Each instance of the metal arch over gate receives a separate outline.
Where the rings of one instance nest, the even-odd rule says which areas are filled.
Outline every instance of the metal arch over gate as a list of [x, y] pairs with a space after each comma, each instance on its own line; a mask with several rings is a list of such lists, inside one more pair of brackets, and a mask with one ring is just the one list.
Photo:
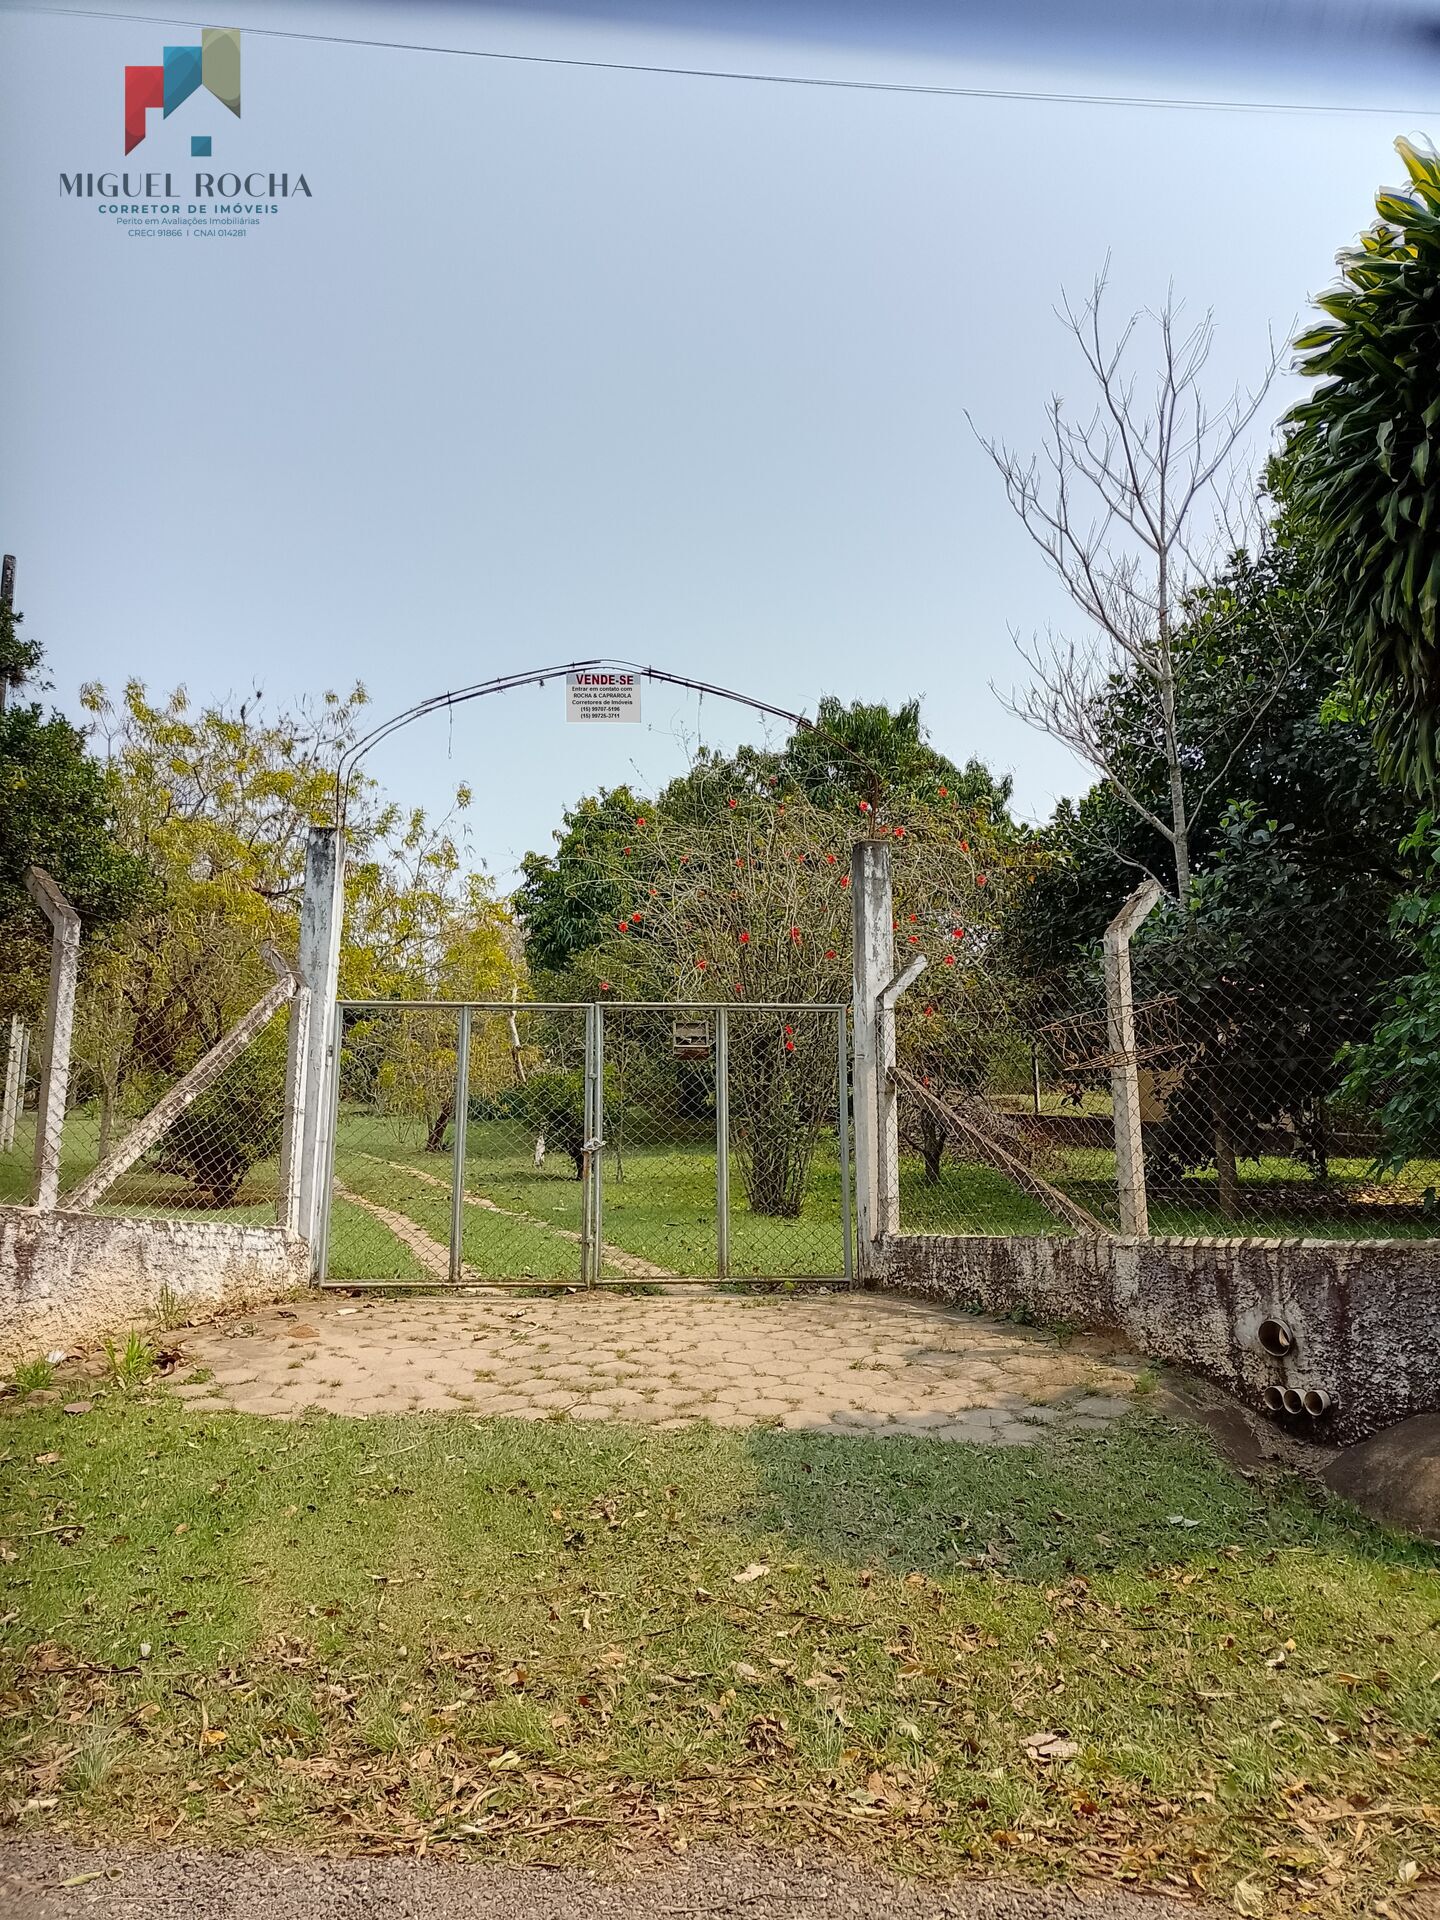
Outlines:
[[667, 1287], [684, 1284], [854, 1281], [854, 1227], [848, 1007], [840, 1004], [544, 1003], [341, 1000], [337, 1006], [316, 1266], [321, 1283], [337, 1286]]

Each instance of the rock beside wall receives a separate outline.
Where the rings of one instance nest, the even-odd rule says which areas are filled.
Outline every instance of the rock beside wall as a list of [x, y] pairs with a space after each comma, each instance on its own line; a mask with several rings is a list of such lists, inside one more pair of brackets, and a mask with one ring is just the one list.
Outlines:
[[225, 1221], [133, 1219], [0, 1206], [0, 1360], [9, 1364], [56, 1347], [70, 1347], [150, 1319], [162, 1299], [188, 1309], [274, 1299], [307, 1283], [309, 1263], [307, 1243], [278, 1227], [239, 1225]]
[[[1440, 1410], [1440, 1244], [1432, 1242], [1361, 1242], [1050, 1237], [1006, 1238], [907, 1235], [887, 1238], [878, 1250], [876, 1279], [884, 1286], [925, 1299], [1005, 1315], [1020, 1312], [1037, 1322], [1117, 1332], [1155, 1360], [1180, 1365], [1213, 1381], [1256, 1409], [1268, 1412], [1266, 1389], [1324, 1392], [1331, 1404], [1320, 1417], [1276, 1415], [1303, 1438], [1347, 1444], [1414, 1415]], [[1284, 1353], [1269, 1352], [1261, 1337], [1275, 1341], [1267, 1321], [1286, 1329], [1292, 1343]]]

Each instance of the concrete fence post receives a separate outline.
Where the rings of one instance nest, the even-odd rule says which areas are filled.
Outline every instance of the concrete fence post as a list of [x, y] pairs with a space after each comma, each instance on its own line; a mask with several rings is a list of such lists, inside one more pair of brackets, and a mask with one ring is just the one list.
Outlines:
[[344, 901], [344, 848], [342, 832], [336, 827], [311, 826], [307, 843], [299, 941], [299, 976], [310, 990], [304, 1035], [295, 1035], [296, 1068], [295, 1088], [299, 1101], [298, 1141], [290, 1156], [298, 1162], [297, 1229], [314, 1247], [324, 1207], [323, 1187], [329, 1162], [327, 1133], [333, 1108], [331, 1077], [340, 1065], [336, 1057], [338, 972]]
[[929, 964], [924, 954], [917, 954], [900, 974], [885, 984], [877, 998], [877, 1018], [879, 1023], [880, 1113], [880, 1137], [885, 1156], [878, 1199], [877, 1231], [881, 1239], [900, 1231], [899, 1178], [898, 1085], [896, 1077], [895, 1009], [899, 1000]]
[[79, 959], [80, 917], [45, 870], [32, 866], [25, 873], [25, 886], [33, 902], [44, 913], [52, 928], [51, 962], [42, 1052], [42, 1075], [38, 1102], [34, 1170], [33, 1204], [42, 1211], [54, 1211], [58, 1203], [63, 1129], [69, 1079]]
[[11, 1020], [3, 1100], [0, 1110], [0, 1151], [8, 1151], [14, 1147], [17, 1120], [23, 1100], [28, 1042], [28, 1031], [19, 1014], [13, 1014]]
[[893, 1218], [893, 1209], [884, 1198], [898, 1178], [898, 1124], [889, 1084], [889, 1068], [893, 1061], [893, 1025], [882, 1017], [881, 995], [893, 976], [893, 898], [888, 843], [867, 839], [853, 844], [851, 866], [853, 946], [853, 1078], [858, 1271], [862, 1281], [872, 1285], [876, 1274], [876, 1246], [887, 1218]]
[[291, 1232], [298, 1232], [300, 1220], [300, 1182], [304, 1113], [304, 1078], [306, 1066], [311, 997], [309, 987], [301, 980], [297, 985], [292, 1001], [288, 1026], [283, 1118], [279, 1162], [277, 1222]]
[[1148, 1211], [1133, 1007], [1130, 944], [1135, 932], [1164, 895], [1155, 880], [1148, 880], [1130, 895], [1107, 927], [1103, 942], [1107, 1021], [1107, 1041], [1110, 1058], [1116, 1169], [1121, 1233], [1127, 1236], [1144, 1237], [1148, 1234]]

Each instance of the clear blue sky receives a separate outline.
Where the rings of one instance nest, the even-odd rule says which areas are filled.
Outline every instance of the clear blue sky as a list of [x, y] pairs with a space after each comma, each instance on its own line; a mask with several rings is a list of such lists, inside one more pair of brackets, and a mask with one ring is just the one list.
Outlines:
[[[832, 29], [826, 9], [771, 11], [769, 33], [714, 32], [699, 9], [513, 7], [235, 3], [216, 24], [290, 27], [548, 54], [1034, 88], [1395, 102], [1394, 116], [1254, 116], [795, 89], [246, 38], [243, 120], [197, 96], [129, 160], [190, 171], [189, 134], [214, 132], [215, 166], [304, 171], [315, 194], [241, 242], [138, 242], [58, 193], [59, 172], [120, 167], [120, 70], [194, 34], [132, 21], [49, 17], [0, 5], [3, 420], [0, 544], [19, 555], [19, 599], [68, 707], [86, 678], [293, 698], [362, 677], [380, 715], [434, 690], [508, 670], [591, 654], [640, 658], [808, 709], [821, 691], [892, 700], [920, 693], [937, 745], [1014, 771], [1020, 810], [1037, 817], [1086, 780], [1068, 756], [1005, 715], [988, 688], [1015, 675], [1007, 630], [1064, 622], [1059, 594], [1013, 522], [964, 417], [1027, 444], [1050, 389], [1077, 386], [1052, 309], [1061, 288], [1082, 290], [1109, 251], [1117, 309], [1178, 292], [1217, 313], [1216, 383], [1246, 379], [1332, 273], [1334, 251], [1365, 222], [1375, 187], [1400, 173], [1390, 143], [1440, 91], [1435, 59], [1393, 44], [1285, 46], [1278, 71], [1198, 58], [1196, 39], [1149, 46], [1131, 33], [1140, 9], [1110, 9], [1091, 38], [1056, 35], [1073, 10], [1016, 0], [1021, 37], [947, 42], [941, 10], [897, 7], [895, 33]], [[754, 736], [745, 717], [650, 688], [644, 728], [567, 729], [554, 687], [484, 703], [395, 738], [374, 764], [397, 799], [435, 804], [460, 777], [474, 785], [473, 847], [504, 881], [527, 846], [546, 847], [562, 804], [599, 782], [658, 783], [681, 766], [688, 742]]]

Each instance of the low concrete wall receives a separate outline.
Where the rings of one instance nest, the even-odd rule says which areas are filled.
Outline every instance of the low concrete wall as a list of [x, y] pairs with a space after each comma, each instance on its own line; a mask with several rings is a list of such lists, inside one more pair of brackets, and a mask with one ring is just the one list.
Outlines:
[[[1116, 1332], [1150, 1356], [1202, 1374], [1263, 1412], [1265, 1387], [1320, 1388], [1331, 1395], [1331, 1410], [1317, 1420], [1303, 1415], [1283, 1422], [1310, 1439], [1349, 1443], [1414, 1414], [1440, 1410], [1440, 1242], [1257, 1240], [942, 1237], [906, 1235], [885, 1239], [876, 1257], [878, 1283], [909, 1295], [1004, 1315], [1021, 1310], [1037, 1322]], [[1276, 1320], [1289, 1329], [1295, 1344], [1282, 1358], [1265, 1351], [1256, 1336], [1263, 1321]]]
[[10, 1363], [59, 1346], [68, 1347], [145, 1321], [167, 1295], [186, 1308], [277, 1298], [307, 1282], [309, 1253], [304, 1241], [280, 1228], [198, 1220], [145, 1220], [0, 1206], [0, 1359]]

